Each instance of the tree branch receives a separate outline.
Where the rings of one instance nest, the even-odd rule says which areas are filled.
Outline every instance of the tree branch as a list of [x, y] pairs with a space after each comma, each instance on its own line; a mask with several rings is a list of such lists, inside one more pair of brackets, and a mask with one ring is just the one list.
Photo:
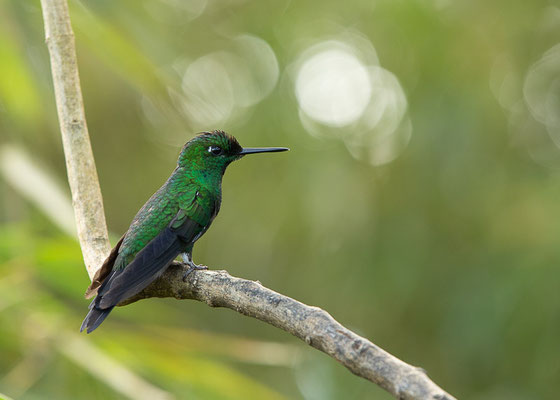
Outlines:
[[[407, 364], [341, 325], [322, 309], [306, 305], [264, 287], [260, 283], [233, 277], [224, 271], [198, 271], [190, 275], [185, 282], [182, 278], [186, 268], [182, 264], [174, 263], [158, 279], [140, 293], [119, 305], [125, 305], [148, 297], [173, 297], [179, 299], [192, 299], [204, 302], [212, 307], [226, 307], [245, 315], [261, 320], [288, 332], [339, 361], [353, 373], [377, 384], [399, 399], [419, 399], [450, 400], [454, 399], [429, 379], [423, 370]], [[60, 125], [79, 238], [87, 270], [91, 279], [108, 254], [110, 249], [99, 184], [85, 119], [76, 58], [74, 40], [66, 0], [41, 0], [45, 24], [46, 40], [49, 49]]]
[[80, 85], [73, 33], [66, 0], [41, 0], [45, 30], [46, 42], [49, 49], [56, 101], [68, 176], [79, 239], [88, 275], [92, 279], [95, 273], [109, 253], [110, 245], [97, 173], [87, 128]]
[[339, 323], [327, 312], [317, 307], [309, 306], [267, 288], [256, 282], [230, 276], [226, 271], [204, 270], [191, 273], [185, 282], [182, 278], [188, 267], [181, 263], [173, 263], [164, 274], [143, 291], [119, 305], [126, 305], [142, 299], [154, 297], [172, 297], [178, 299], [193, 299], [203, 302], [212, 307], [225, 307], [250, 317], [258, 319], [290, 333], [299, 338], [309, 345], [327, 354], [341, 363], [353, 373], [377, 384], [399, 399], [419, 399], [450, 400], [455, 399], [432, 382], [421, 368], [414, 367], [393, 356], [366, 339], [356, 334]]

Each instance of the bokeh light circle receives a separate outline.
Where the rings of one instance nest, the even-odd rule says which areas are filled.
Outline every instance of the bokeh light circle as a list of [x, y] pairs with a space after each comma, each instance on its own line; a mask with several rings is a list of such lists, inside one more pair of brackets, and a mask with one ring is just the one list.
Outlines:
[[295, 86], [296, 96], [301, 110], [315, 121], [326, 125], [340, 127], [351, 124], [361, 117], [369, 102], [371, 95], [371, 83], [367, 68], [346, 46], [330, 41], [319, 45], [309, 51], [308, 56], [302, 63], [298, 71]]

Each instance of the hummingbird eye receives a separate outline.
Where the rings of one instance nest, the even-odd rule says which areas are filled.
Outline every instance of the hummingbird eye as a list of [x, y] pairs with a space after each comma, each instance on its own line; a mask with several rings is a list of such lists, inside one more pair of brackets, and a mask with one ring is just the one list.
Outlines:
[[223, 154], [223, 150], [221, 147], [217, 146], [210, 146], [207, 151], [214, 155], [219, 155]]

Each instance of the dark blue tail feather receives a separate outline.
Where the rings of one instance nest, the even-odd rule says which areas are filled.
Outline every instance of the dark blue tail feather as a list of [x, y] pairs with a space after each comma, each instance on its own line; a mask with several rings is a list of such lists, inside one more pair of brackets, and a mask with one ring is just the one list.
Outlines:
[[94, 304], [96, 301], [95, 299], [90, 306], [90, 310], [86, 316], [81, 326], [80, 331], [81, 333], [85, 329], [87, 329], [87, 333], [90, 333], [98, 327], [102, 323], [112, 310], [115, 307], [111, 307], [104, 309], [100, 309]]

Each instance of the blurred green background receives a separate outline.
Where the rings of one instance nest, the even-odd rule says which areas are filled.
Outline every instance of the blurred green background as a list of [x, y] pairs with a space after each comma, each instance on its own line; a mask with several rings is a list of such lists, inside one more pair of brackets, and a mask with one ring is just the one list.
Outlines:
[[[101, 184], [109, 229], [116, 239], [126, 230], [134, 214], [172, 171], [181, 145], [201, 130], [225, 129], [246, 146], [289, 146], [291, 153], [247, 158], [229, 167], [224, 180], [222, 213], [195, 247], [194, 261], [247, 278], [304, 302], [327, 309], [337, 320], [409, 363], [425, 368], [433, 380], [460, 399], [556, 399], [560, 388], [560, 9], [555, 1], [352, 0], [348, 1], [70, 0], [87, 119]], [[0, 393], [19, 399], [187, 399], [389, 399], [388, 394], [286, 333], [228, 310], [212, 309], [198, 302], [150, 299], [116, 310], [100, 329], [90, 336], [77, 334], [88, 304], [82, 295], [89, 282], [73, 232], [72, 216], [39, 1], [0, 0]]]

